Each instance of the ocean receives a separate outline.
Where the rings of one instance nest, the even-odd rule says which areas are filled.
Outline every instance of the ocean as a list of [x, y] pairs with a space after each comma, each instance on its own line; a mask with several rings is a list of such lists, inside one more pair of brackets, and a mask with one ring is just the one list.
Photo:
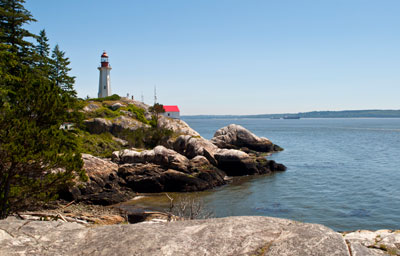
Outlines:
[[247, 215], [260, 215], [294, 219], [298, 221], [323, 224], [337, 231], [361, 229], [400, 229], [400, 119], [302, 119], [298, 120], [248, 119], [221, 119], [215, 118], [199, 119], [187, 117], [182, 119], [205, 138], [210, 139], [217, 129], [233, 123], [241, 125], [258, 135], [266, 137], [286, 150], [267, 157], [289, 167], [286, 172], [263, 176], [241, 177], [231, 184], [200, 194], [207, 208], [214, 212], [216, 217]]

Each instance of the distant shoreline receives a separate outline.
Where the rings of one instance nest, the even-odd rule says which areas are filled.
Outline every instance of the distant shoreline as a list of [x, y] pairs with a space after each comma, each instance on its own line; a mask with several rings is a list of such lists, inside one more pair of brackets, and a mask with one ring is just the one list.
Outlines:
[[291, 118], [295, 117], [304, 118], [400, 118], [400, 110], [346, 110], [342, 111], [318, 111], [295, 113], [271, 114], [245, 115], [182, 115], [182, 118], [202, 119], [213, 118], [223, 118], [227, 119], [234, 118], [266, 118], [277, 119], [287, 117]]

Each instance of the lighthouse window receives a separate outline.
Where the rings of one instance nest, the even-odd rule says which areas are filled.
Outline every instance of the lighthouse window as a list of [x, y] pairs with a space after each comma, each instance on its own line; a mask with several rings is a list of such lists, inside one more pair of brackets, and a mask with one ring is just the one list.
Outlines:
[[106, 86], [104, 86], [104, 89], [106, 89]]

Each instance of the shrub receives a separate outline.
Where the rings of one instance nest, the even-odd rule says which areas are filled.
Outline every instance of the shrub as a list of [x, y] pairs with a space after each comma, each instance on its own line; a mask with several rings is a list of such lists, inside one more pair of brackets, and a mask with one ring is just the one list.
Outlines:
[[129, 130], [123, 131], [120, 136], [122, 139], [127, 140], [130, 147], [149, 148], [154, 148], [155, 146], [165, 144], [168, 139], [174, 134], [172, 130], [167, 129], [153, 128], [141, 128], [133, 131]]
[[132, 104], [130, 104], [126, 107], [122, 109], [124, 109], [131, 112], [131, 113], [135, 115], [136, 119], [141, 122], [147, 124], [149, 124], [149, 122], [145, 117], [145, 110]]
[[113, 136], [109, 133], [96, 134], [92, 134], [83, 131], [79, 131], [79, 145], [81, 152], [90, 154], [99, 157], [111, 157], [113, 151], [117, 151], [122, 149], [123, 147], [118, 141], [113, 140]]
[[96, 101], [100, 102], [107, 101], [114, 101], [119, 100], [122, 98], [119, 95], [115, 94], [112, 95], [107, 97], [101, 98], [97, 98], [89, 99], [89, 101]]
[[86, 117], [89, 118], [101, 117], [102, 118], [114, 118], [120, 116], [121, 114], [119, 110], [116, 110], [114, 111], [106, 107], [102, 107], [98, 109], [97, 109], [94, 111], [86, 113]]

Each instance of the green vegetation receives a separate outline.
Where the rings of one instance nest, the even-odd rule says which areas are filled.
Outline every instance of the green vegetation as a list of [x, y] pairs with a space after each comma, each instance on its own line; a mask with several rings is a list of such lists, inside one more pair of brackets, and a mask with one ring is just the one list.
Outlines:
[[105, 118], [114, 118], [120, 116], [121, 114], [119, 110], [114, 111], [107, 107], [104, 107], [104, 106], [92, 112], [90, 112], [86, 114], [86, 118], [92, 118], [96, 117]]
[[158, 126], [158, 122], [160, 114], [165, 113], [165, 111], [163, 105], [158, 103], [155, 103], [154, 105], [149, 108], [149, 110], [152, 114], [151, 126], [157, 128]]
[[79, 146], [81, 151], [95, 156], [108, 158], [112, 156], [112, 152], [117, 151], [123, 149], [123, 146], [118, 142], [114, 140], [112, 135], [109, 133], [95, 134], [91, 134], [87, 132], [81, 131], [78, 136], [79, 140]]
[[120, 96], [116, 94], [113, 94], [113, 95], [106, 97], [102, 98], [98, 98], [88, 99], [91, 101], [103, 102], [104, 101], [113, 101], [120, 100]]
[[155, 146], [163, 144], [167, 142], [167, 140], [173, 136], [173, 131], [167, 129], [161, 128], [157, 128], [151, 127], [153, 128], [141, 128], [134, 131], [129, 130], [125, 130], [119, 137], [127, 141], [130, 147], [145, 148], [154, 148]]
[[121, 109], [123, 109], [129, 111], [133, 114], [134, 114], [137, 120], [143, 123], [147, 124], [151, 123], [145, 118], [145, 110], [136, 106], [132, 104], [130, 104], [126, 107]]
[[[37, 36], [24, 29], [28, 23], [35, 21], [29, 12], [23, 6], [25, 0], [0, 1], [0, 11], [1, 15], [0, 24], [0, 218], [4, 218], [12, 213], [47, 201], [56, 198], [58, 191], [72, 184], [74, 179], [79, 176], [81, 180], [87, 179], [82, 167], [82, 161], [78, 145], [77, 136], [72, 132], [60, 130], [60, 125], [65, 122], [80, 123], [82, 117], [77, 111], [77, 101], [73, 87], [74, 78], [68, 76], [69, 62], [57, 45], [51, 59], [49, 55], [49, 43], [44, 30]], [[33, 38], [37, 38], [37, 46], [32, 43]], [[54, 70], [63, 71], [58, 73]]]

